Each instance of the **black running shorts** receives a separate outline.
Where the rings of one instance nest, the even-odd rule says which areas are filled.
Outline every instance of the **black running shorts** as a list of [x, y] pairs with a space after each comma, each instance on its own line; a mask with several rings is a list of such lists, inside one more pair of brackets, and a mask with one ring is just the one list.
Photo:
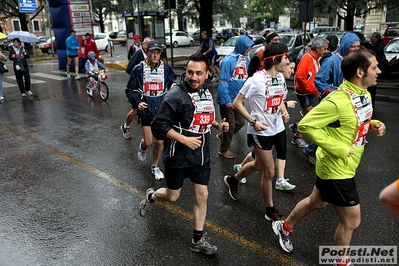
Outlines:
[[169, 189], [176, 190], [182, 188], [183, 184], [185, 178], [190, 178], [192, 183], [204, 185], [208, 185], [210, 177], [210, 163], [202, 166], [194, 166], [182, 168], [173, 168], [166, 166], [164, 167], [165, 171], [165, 175], [166, 185]]
[[320, 192], [321, 200], [337, 206], [344, 207], [348, 207], [358, 205], [360, 202], [354, 178], [334, 180], [333, 179], [325, 180], [317, 177], [315, 184], [319, 191]]

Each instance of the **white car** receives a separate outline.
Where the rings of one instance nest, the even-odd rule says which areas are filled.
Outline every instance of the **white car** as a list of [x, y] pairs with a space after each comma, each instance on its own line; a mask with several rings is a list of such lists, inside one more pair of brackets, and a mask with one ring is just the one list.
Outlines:
[[[188, 46], [193, 46], [194, 44], [194, 39], [185, 32], [183, 31], [173, 31], [172, 34], [172, 39], [173, 47], [176, 48], [179, 46], [190, 45]], [[165, 36], [165, 44], [168, 46], [170, 46], [170, 36], [171, 35], [167, 34]]]
[[94, 33], [94, 39], [97, 47], [99, 51], [103, 51], [108, 52], [112, 46], [112, 50], [113, 48], [113, 43], [111, 39], [108, 34], [102, 33]]
[[385, 56], [389, 64], [388, 72], [395, 72], [399, 70], [399, 37], [393, 39], [385, 46], [384, 50]]
[[[219, 58], [218, 60], [221, 61], [225, 56], [229, 54], [235, 49], [235, 45], [237, 40], [240, 36], [234, 36], [230, 38], [220, 46], [217, 49], [218, 54]], [[264, 37], [260, 35], [249, 35], [249, 36], [252, 40], [254, 42], [254, 46], [252, 48], [249, 53], [251, 59], [253, 55], [258, 48], [264, 45], [265, 41], [266, 41]]]

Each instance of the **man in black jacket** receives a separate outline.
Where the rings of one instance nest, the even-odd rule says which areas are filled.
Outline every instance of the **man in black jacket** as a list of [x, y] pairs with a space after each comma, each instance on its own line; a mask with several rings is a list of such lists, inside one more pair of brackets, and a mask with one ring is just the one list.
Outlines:
[[209, 69], [209, 60], [201, 53], [196, 53], [187, 60], [186, 73], [179, 78], [166, 95], [151, 126], [154, 137], [160, 140], [164, 140], [164, 152], [163, 156], [165, 169], [166, 188], [161, 188], [155, 191], [152, 187], [147, 190], [145, 198], [140, 203], [139, 210], [140, 216], [145, 216], [150, 206], [156, 201], [163, 201], [174, 202], [179, 198], [184, 179], [189, 177], [194, 185], [194, 195], [195, 199], [194, 212], [194, 234], [190, 248], [194, 252], [201, 252], [210, 256], [217, 252], [217, 247], [208, 243], [203, 236], [203, 229], [206, 217], [208, 193], [208, 185], [210, 177], [210, 131], [212, 126], [219, 130], [228, 131], [228, 124], [224, 119], [219, 123], [215, 120], [213, 99], [206, 82]]

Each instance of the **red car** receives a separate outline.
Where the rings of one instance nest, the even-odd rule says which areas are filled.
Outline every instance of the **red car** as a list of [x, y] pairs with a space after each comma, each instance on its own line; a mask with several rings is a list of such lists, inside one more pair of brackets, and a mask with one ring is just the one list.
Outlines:
[[399, 37], [399, 28], [397, 27], [391, 27], [386, 29], [382, 37], [383, 41], [383, 46], [385, 47], [389, 42], [391, 40], [396, 37]]
[[56, 53], [56, 44], [55, 37], [51, 37], [53, 38], [49, 38], [44, 42], [42, 42], [37, 44], [37, 47], [44, 53], [52, 54], [54, 48], [54, 53]]

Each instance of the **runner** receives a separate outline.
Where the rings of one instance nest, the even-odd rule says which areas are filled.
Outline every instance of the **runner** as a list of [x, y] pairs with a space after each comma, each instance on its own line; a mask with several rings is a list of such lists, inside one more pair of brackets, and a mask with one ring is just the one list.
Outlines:
[[[334, 236], [334, 246], [350, 246], [353, 232], [359, 225], [361, 219], [359, 198], [356, 187], [355, 175], [363, 154], [368, 129], [378, 136], [383, 136], [386, 130], [384, 123], [377, 120], [371, 120], [372, 114], [372, 106], [367, 87], [377, 84], [377, 77], [381, 72], [378, 67], [378, 63], [374, 55], [369, 51], [362, 49], [351, 53], [344, 58], [342, 64], [342, 70], [345, 80], [337, 91], [328, 96], [303, 118], [297, 128], [309, 139], [318, 145], [316, 160], [316, 181], [312, 193], [306, 198], [300, 201], [291, 212], [286, 220], [273, 222], [272, 227], [275, 234], [279, 236], [279, 244], [285, 252], [293, 252], [293, 246], [290, 239], [293, 228], [300, 220], [316, 209], [325, 207], [328, 203], [332, 204], [339, 219], [339, 223]], [[337, 264], [341, 266], [346, 264]]]

